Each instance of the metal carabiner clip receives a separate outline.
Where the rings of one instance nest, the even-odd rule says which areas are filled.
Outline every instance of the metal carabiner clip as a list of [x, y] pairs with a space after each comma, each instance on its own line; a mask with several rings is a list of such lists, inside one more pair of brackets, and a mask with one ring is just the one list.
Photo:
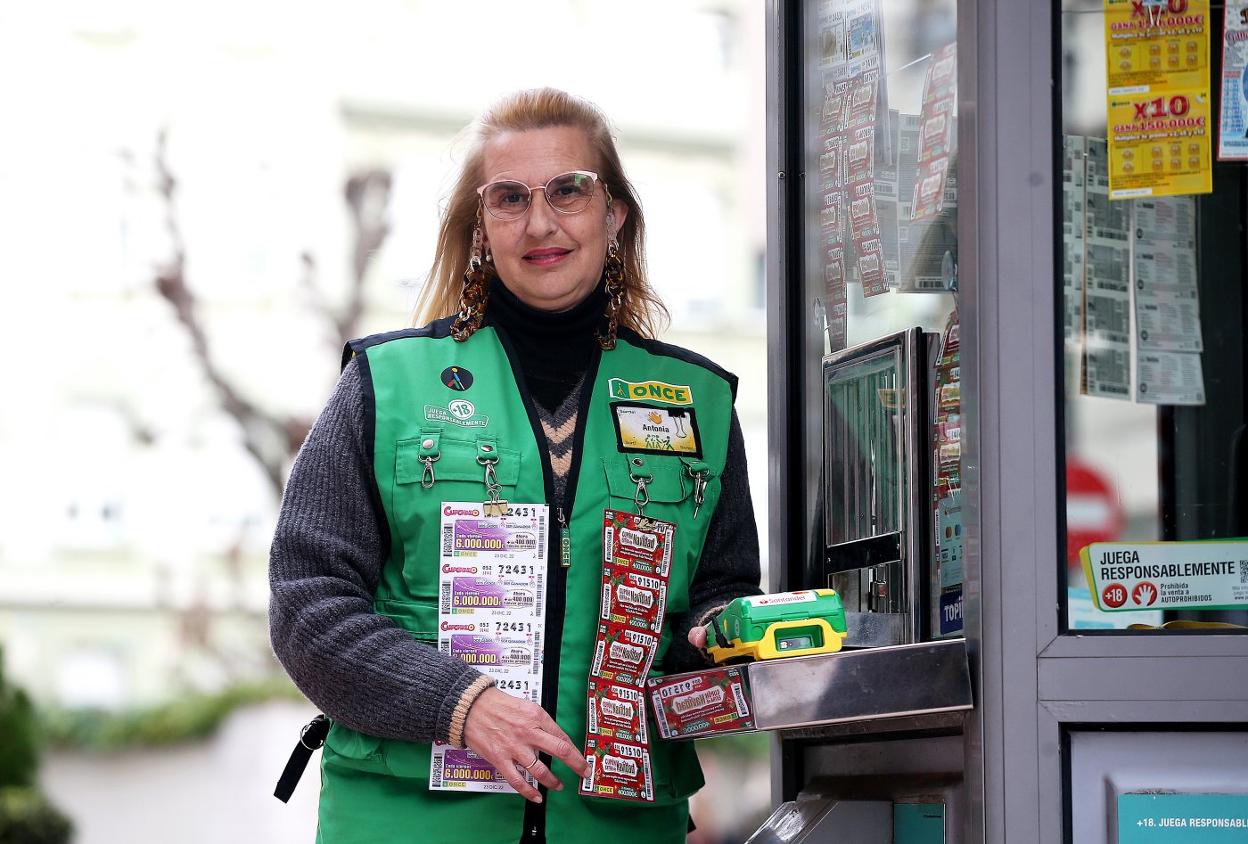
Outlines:
[[499, 458], [484, 458], [477, 456], [477, 462], [484, 467], [484, 483], [489, 497], [483, 504], [484, 514], [488, 517], [500, 517], [506, 515], [508, 501], [500, 499], [499, 494], [502, 485], [497, 481], [495, 467]]
[[421, 486], [425, 489], [430, 489], [436, 484], [436, 478], [433, 465], [442, 456], [440, 454], [427, 455], [419, 459], [424, 468], [422, 473]]
[[696, 472], [690, 471], [689, 474], [694, 478], [694, 494], [695, 508], [693, 512], [693, 518], [696, 519], [704, 502], [708, 473], [706, 472]]
[[634, 475], [630, 471], [630, 479], [637, 484], [634, 499], [637, 516], [644, 516], [644, 508], [650, 501], [647, 486], [651, 479], [647, 477]]

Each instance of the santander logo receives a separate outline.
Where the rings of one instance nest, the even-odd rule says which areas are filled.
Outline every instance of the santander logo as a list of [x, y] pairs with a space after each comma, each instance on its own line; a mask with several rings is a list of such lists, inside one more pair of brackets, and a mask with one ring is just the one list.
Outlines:
[[465, 624], [453, 624], [444, 620], [440, 626], [440, 631], [466, 631], [470, 632], [475, 631], [475, 624], [471, 623]]
[[454, 566], [449, 564], [445, 564], [441, 567], [441, 571], [448, 574], [452, 573], [475, 574], [478, 572], [478, 568], [474, 566], [470, 567], [460, 566]]
[[448, 505], [443, 508], [443, 515], [448, 516], [471, 516], [475, 517], [480, 516], [480, 509], [457, 509]]

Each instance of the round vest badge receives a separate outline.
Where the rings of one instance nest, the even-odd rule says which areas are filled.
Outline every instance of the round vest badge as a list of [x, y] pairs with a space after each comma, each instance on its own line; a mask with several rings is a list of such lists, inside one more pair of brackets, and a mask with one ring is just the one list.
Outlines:
[[470, 371], [462, 367], [456, 366], [450, 366], [443, 370], [440, 377], [443, 384], [450, 389], [458, 391], [467, 391], [472, 385], [473, 381], [473, 377]]

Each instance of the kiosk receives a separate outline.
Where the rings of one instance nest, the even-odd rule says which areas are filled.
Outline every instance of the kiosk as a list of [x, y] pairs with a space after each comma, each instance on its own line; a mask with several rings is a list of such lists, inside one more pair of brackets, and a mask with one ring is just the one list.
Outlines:
[[[758, 727], [773, 731], [773, 814], [752, 840], [760, 842], [1037, 842], [1234, 841], [1248, 830], [1248, 591], [1248, 459], [1248, 240], [1248, 162], [1218, 157], [1217, 121], [1248, 114], [1239, 89], [1220, 92], [1224, 69], [1239, 81], [1247, 57], [1221, 47], [1226, 10], [1189, 0], [1139, 3], [1130, 57], [1111, 35], [1134, 4], [1086, 0], [957, 3], [947, 0], [768, 0], [768, 82], [771, 591], [835, 587], [844, 600], [849, 633], [840, 653], [756, 662], [748, 668]], [[1117, 127], [1113, 60], [1120, 65], [1128, 88], [1199, 110], [1182, 139], [1140, 147]], [[1248, 27], [1239, 4], [1229, 4], [1231, 29]]]

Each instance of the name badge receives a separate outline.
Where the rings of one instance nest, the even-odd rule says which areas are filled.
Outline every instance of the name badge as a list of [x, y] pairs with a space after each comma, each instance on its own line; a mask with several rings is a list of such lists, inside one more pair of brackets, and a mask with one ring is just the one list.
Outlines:
[[620, 452], [633, 453], [686, 455], [701, 459], [702, 451], [694, 408], [663, 408], [631, 403], [616, 403], [611, 405], [617, 436], [617, 446]]

